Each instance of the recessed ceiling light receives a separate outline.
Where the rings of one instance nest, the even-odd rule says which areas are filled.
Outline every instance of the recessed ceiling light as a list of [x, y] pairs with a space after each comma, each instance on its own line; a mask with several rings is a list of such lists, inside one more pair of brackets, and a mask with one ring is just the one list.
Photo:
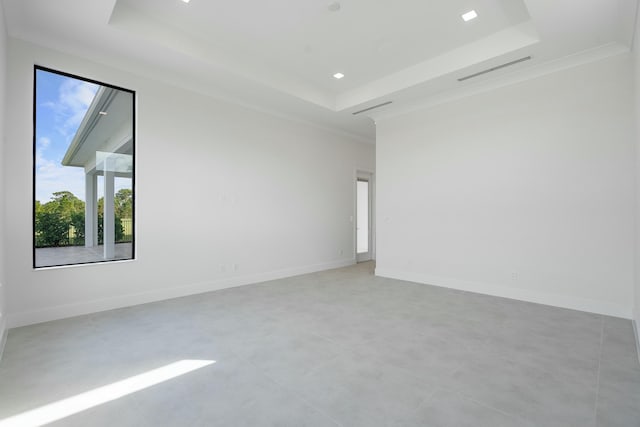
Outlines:
[[99, 115], [106, 116], [108, 113], [105, 111], [99, 111]]
[[342, 73], [338, 72], [339, 73], [336, 73], [332, 76], [336, 79], [341, 79], [346, 76]]
[[475, 10], [472, 10], [462, 15], [462, 19], [466, 22], [476, 18], [478, 16]]
[[181, 1], [188, 4], [190, 1], [191, 0], [183, 0]]

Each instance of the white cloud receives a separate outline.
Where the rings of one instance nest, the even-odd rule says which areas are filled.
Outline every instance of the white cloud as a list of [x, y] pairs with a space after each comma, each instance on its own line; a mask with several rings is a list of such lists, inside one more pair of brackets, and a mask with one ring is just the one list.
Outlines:
[[64, 136], [70, 138], [81, 122], [87, 110], [94, 98], [99, 86], [95, 84], [75, 79], [69, 78], [62, 83], [59, 88], [57, 102], [48, 102], [41, 104], [51, 109], [55, 115], [55, 121], [57, 125], [57, 131]]
[[74, 111], [85, 109], [91, 104], [98, 88], [98, 85], [84, 81], [73, 79], [68, 79], [60, 86], [59, 93], [59, 101], [70, 109]]
[[46, 158], [44, 154], [52, 141], [47, 137], [39, 137], [36, 152], [36, 199], [44, 204], [50, 200], [54, 192], [61, 191], [70, 191], [79, 198], [84, 200], [84, 172], [83, 168], [71, 167], [62, 166], [59, 162]]
[[37, 180], [36, 189], [36, 200], [39, 200], [43, 204], [50, 200], [54, 192], [61, 191], [69, 191], [82, 200], [85, 198], [85, 189], [84, 172], [83, 168], [71, 167], [65, 167], [58, 163], [43, 158], [39, 155], [36, 159]]
[[[50, 200], [54, 192], [61, 191], [69, 191], [82, 200], [85, 200], [85, 179], [84, 168], [63, 166], [58, 159], [54, 159], [52, 142], [52, 138], [43, 135], [37, 140], [36, 159], [36, 199], [44, 204]], [[69, 78], [62, 83], [59, 88], [57, 101], [43, 103], [42, 106], [49, 108], [53, 113], [56, 126], [55, 130], [67, 139], [68, 144], [92, 102], [99, 87], [98, 85], [79, 80]], [[116, 193], [120, 188], [130, 188], [131, 181], [118, 179], [115, 186]], [[99, 184], [98, 191], [98, 197], [102, 196], [102, 189]], [[54, 132], [54, 128], [48, 131]]]
[[97, 85], [87, 82], [69, 79], [60, 86], [59, 101], [64, 107], [68, 115], [64, 125], [65, 131], [73, 129], [74, 132], [80, 124], [98, 89]]
[[[69, 191], [81, 200], [85, 200], [85, 178], [84, 169], [80, 167], [74, 167], [64, 166], [58, 162], [46, 158], [42, 155], [46, 149], [48, 138], [44, 137], [39, 139], [39, 147], [36, 151], [36, 173], [37, 177], [36, 190], [36, 199], [44, 204], [50, 200], [54, 192], [63, 191]], [[131, 188], [131, 179], [117, 178], [115, 181], [115, 192], [124, 188]], [[99, 177], [98, 193], [97, 198], [102, 197], [103, 193], [103, 179]]]
[[[85, 196], [84, 168], [72, 167], [66, 167], [59, 163], [59, 159], [49, 158], [53, 153], [46, 154], [52, 142], [51, 138], [44, 136], [38, 138], [36, 153], [36, 199], [43, 203], [49, 201], [53, 193], [59, 191], [70, 191], [83, 201]], [[67, 78], [59, 87], [57, 100], [44, 103], [43, 106], [49, 108], [54, 115], [55, 130], [63, 136], [69, 143], [82, 120], [94, 98], [99, 86], [95, 84], [71, 78]]]
[[38, 150], [44, 150], [49, 147], [50, 143], [51, 145], [51, 140], [47, 137], [42, 137], [38, 139]]

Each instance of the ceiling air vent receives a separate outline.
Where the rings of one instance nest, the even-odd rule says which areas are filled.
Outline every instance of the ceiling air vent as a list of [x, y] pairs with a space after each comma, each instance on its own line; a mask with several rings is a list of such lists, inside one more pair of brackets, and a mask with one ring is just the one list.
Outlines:
[[394, 101], [388, 101], [383, 103], [366, 108], [352, 113], [353, 115], [357, 115], [368, 111], [391, 104]]
[[469, 79], [501, 69], [507, 67], [532, 59], [531, 55], [516, 60], [499, 65], [493, 67], [461, 78], [456, 79], [461, 82]]

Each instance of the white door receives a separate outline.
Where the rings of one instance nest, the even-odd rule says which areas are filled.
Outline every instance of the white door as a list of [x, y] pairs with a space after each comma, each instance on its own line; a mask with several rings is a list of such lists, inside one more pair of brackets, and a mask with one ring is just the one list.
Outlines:
[[371, 259], [372, 246], [371, 207], [371, 193], [372, 195], [371, 180], [368, 178], [362, 178], [358, 177], [356, 185], [356, 258], [357, 262], [367, 261]]

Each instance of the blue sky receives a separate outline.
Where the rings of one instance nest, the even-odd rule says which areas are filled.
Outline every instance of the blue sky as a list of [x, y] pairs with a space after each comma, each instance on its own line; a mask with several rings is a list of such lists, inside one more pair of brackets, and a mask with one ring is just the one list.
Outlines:
[[[85, 181], [83, 167], [63, 167], [61, 162], [87, 110], [100, 86], [89, 82], [37, 69], [36, 74], [36, 199], [44, 204], [51, 199], [53, 193], [59, 191], [70, 191], [80, 199], [85, 201]], [[130, 179], [116, 179], [116, 191], [121, 188], [131, 188]], [[102, 192], [99, 186], [98, 198]]]
[[61, 161], [99, 87], [98, 85], [37, 69], [36, 74], [36, 199], [43, 204], [50, 200], [53, 192], [68, 190], [84, 201], [84, 173], [83, 168], [62, 166]]

